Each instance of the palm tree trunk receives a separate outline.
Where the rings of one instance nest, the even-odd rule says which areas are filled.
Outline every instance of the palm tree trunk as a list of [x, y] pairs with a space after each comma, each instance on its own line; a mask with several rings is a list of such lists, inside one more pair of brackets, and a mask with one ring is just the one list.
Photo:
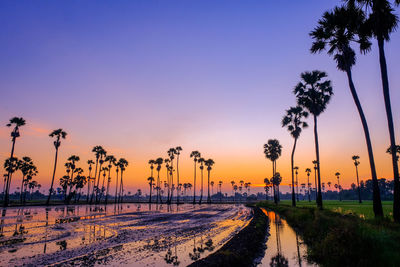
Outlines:
[[317, 165], [318, 175], [317, 173], [318, 181], [317, 200], [317, 206], [321, 209], [323, 208], [322, 197], [321, 188], [321, 184], [320, 165], [319, 144], [318, 141], [317, 122], [317, 116], [314, 115], [314, 129], [315, 145], [316, 155]]
[[88, 183], [87, 198], [86, 202], [89, 203], [90, 188], [91, 178], [91, 169], [89, 170]]
[[359, 181], [358, 166], [356, 166], [356, 170], [357, 182], [358, 191], [359, 203], [362, 203], [361, 197], [361, 193], [360, 188]]
[[194, 186], [193, 195], [193, 204], [195, 204], [196, 196], [196, 161], [194, 161], [194, 181], [193, 188]]
[[171, 160], [171, 170], [172, 170], [170, 174], [171, 190], [169, 204], [172, 204], [173, 194], [174, 189], [173, 178], [173, 160]]
[[272, 180], [273, 178], [272, 182], [273, 192], [274, 203], [277, 204], [276, 189], [275, 183], [274, 180], [275, 182], [274, 176], [275, 178], [275, 163], [273, 160], [272, 164], [273, 168], [273, 175]]
[[25, 178], [25, 174], [22, 178], [21, 186], [20, 195], [20, 203], [22, 204], [23, 203], [23, 199], [22, 195], [23, 191], [23, 186]]
[[180, 192], [179, 181], [179, 153], [177, 156], [177, 163], [176, 167], [177, 171], [177, 204], [179, 204], [179, 196]]
[[[6, 187], [5, 198], [3, 204], [4, 207], [7, 207], [9, 203], [9, 189], [12, 177], [12, 175], [11, 171], [8, 171], [8, 174], [6, 183]], [[17, 137], [13, 136], [12, 143], [12, 148], [10, 158], [12, 160], [14, 154], [14, 150], [15, 146], [16, 138]]]
[[210, 189], [210, 170], [208, 170], [208, 192], [207, 203], [211, 204]]
[[400, 186], [398, 164], [396, 154], [396, 143], [395, 136], [393, 119], [390, 99], [390, 95], [388, 77], [384, 47], [384, 40], [382, 37], [378, 37], [379, 56], [380, 62], [381, 75], [383, 92], [384, 96], [385, 106], [389, 131], [392, 160], [394, 180], [394, 192], [393, 213], [393, 217], [395, 222], [400, 222]]
[[[99, 184], [101, 177], [101, 171], [102, 165], [100, 162], [99, 168], [97, 181], [96, 192], [96, 203], [98, 203], [99, 188]], [[121, 172], [122, 174], [122, 171]]]
[[[383, 217], [383, 212], [380, 194], [377, 177], [374, 158], [371, 139], [370, 138], [369, 130], [367, 122], [360, 102], [358, 96], [357, 92], [353, 83], [351, 70], [350, 69], [346, 71], [348, 79], [349, 86], [361, 120], [364, 132], [368, 153], [371, 172], [373, 188], [373, 208], [375, 217]], [[359, 200], [361, 204], [360, 189], [359, 191]], [[358, 180], [358, 170], [356, 165], [357, 173], [357, 182]], [[359, 184], [358, 187], [359, 189]]]
[[[117, 170], [116, 172], [116, 183], [115, 198], [115, 204], [117, 204], [118, 194], [118, 172]], [[118, 170], [118, 168], [116, 169]]]
[[309, 202], [311, 202], [310, 189], [309, 176], [310, 176], [308, 172], [307, 177], [308, 177], [307, 182], [308, 194], [308, 198]]
[[96, 185], [97, 172], [99, 159], [97, 157], [96, 159], [95, 174], [93, 185], [91, 198], [90, 203], [91, 205], [93, 202], [95, 191], [95, 186], [96, 188], [95, 183]]
[[295, 207], [296, 205], [295, 193], [294, 186], [294, 155], [296, 147], [297, 142], [297, 138], [295, 138], [293, 147], [291, 155], [291, 167], [292, 183], [292, 206]]
[[54, 165], [52, 179], [51, 186], [49, 191], [49, 195], [46, 202], [46, 205], [49, 205], [53, 189], [53, 187], [55, 176], [57, 163], [58, 153], [58, 146], [56, 149]]
[[203, 193], [203, 169], [201, 169], [201, 193], [199, 203], [200, 205], [202, 203]]
[[[109, 168], [108, 179], [107, 183], [107, 187], [105, 199], [105, 203], [107, 206], [108, 202], [109, 188], [111, 180], [110, 171], [111, 173], [111, 168]], [[110, 166], [112, 166], [111, 164]]]
[[121, 169], [120, 182], [120, 188], [119, 199], [119, 203], [122, 203], [123, 199], [123, 172]]

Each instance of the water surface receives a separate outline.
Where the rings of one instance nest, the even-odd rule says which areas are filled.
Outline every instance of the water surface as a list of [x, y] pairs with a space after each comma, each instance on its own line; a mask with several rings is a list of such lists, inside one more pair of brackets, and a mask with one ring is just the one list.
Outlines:
[[118, 266], [122, 265], [137, 266], [161, 266], [180, 265], [185, 266], [190, 263], [206, 256], [219, 248], [246, 225], [251, 218], [251, 210], [241, 205], [174, 205], [124, 204], [119, 206], [113, 205], [103, 206], [76, 205], [49, 207], [15, 207], [3, 209], [0, 218], [0, 266], [45, 265], [100, 265]]

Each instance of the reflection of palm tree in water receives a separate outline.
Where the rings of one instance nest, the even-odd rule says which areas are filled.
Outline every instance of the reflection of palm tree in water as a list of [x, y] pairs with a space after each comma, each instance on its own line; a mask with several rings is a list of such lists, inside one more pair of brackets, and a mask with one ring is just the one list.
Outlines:
[[165, 262], [168, 264], [174, 264], [172, 265], [177, 266], [181, 263], [178, 261], [177, 250], [176, 242], [176, 238], [175, 236], [174, 249], [174, 256], [170, 247], [169, 249], [168, 249], [166, 254], [164, 258]]
[[297, 253], [298, 263], [299, 267], [303, 266], [302, 265], [300, 250], [300, 245], [297, 232], [295, 232], [296, 238]]
[[193, 253], [189, 252], [189, 256], [191, 260], [196, 261], [200, 258], [200, 251], [197, 249], [196, 244], [196, 237], [194, 236], [193, 242], [194, 240], [193, 247]]
[[288, 261], [282, 254], [281, 249], [280, 230], [282, 223], [281, 218], [276, 213], [274, 221], [276, 230], [277, 249], [277, 253], [276, 256], [272, 257], [271, 260], [270, 265], [271, 267], [280, 266], [288, 266]]

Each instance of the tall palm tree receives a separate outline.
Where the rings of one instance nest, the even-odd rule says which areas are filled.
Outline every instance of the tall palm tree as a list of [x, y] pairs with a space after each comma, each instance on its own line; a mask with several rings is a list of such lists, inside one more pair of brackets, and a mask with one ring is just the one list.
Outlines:
[[200, 168], [199, 166], [201, 173], [201, 192], [199, 202], [200, 205], [202, 203], [203, 193], [203, 172], [205, 159], [201, 157], [201, 158], [198, 159], [198, 161], [200, 165]]
[[[91, 203], [92, 205], [95, 192], [97, 192], [98, 188], [98, 181], [96, 187], [97, 173], [98, 165], [100, 160], [103, 156], [104, 153], [105, 155], [105, 151], [102, 146], [95, 146], [92, 150], [93, 153], [95, 153], [96, 162], [95, 169], [94, 183], [93, 184], [92, 193], [90, 201], [90, 205]], [[101, 169], [101, 166], [100, 167]], [[96, 194], [97, 196], [97, 193]]]
[[311, 162], [314, 164], [314, 168], [315, 184], [315, 198], [317, 202], [318, 191], [317, 188], [317, 175], [318, 171], [317, 160], [315, 160]]
[[164, 161], [166, 169], [167, 185], [167, 203], [170, 197], [170, 174], [171, 170], [170, 165], [170, 160], [169, 158], [165, 158]]
[[327, 80], [327, 73], [316, 70], [311, 72], [304, 72], [300, 75], [302, 80], [297, 84], [294, 90], [295, 96], [296, 94], [298, 106], [299, 105], [306, 109], [313, 115], [314, 125], [314, 134], [318, 176], [318, 186], [317, 205], [321, 210], [323, 206], [322, 201], [321, 185], [320, 162], [319, 145], [318, 141], [317, 118], [320, 114], [324, 112], [333, 94], [333, 91], [330, 80]]
[[356, 170], [356, 174], [357, 182], [358, 191], [359, 203], [362, 203], [361, 196], [360, 186], [359, 182], [358, 165], [360, 164], [359, 157], [358, 155], [354, 155], [353, 157], [352, 155], [352, 161], [353, 159]]
[[[273, 172], [273, 176], [271, 177], [275, 177], [276, 169], [276, 161], [280, 156], [282, 152], [282, 147], [277, 139], [269, 139], [267, 143], [268, 144], [264, 144], [264, 153], [267, 159], [271, 160], [272, 162]], [[276, 188], [275, 184], [273, 184], [274, 198], [274, 202], [278, 204], [279, 199], [279, 195], [276, 194]]]
[[211, 181], [210, 183], [211, 187], [211, 197], [214, 193], [213, 192], [213, 187], [215, 183], [213, 182], [215, 181]]
[[[12, 141], [12, 146], [10, 158], [12, 162], [14, 157], [14, 152], [16, 140], [16, 138], [20, 137], [19, 129], [20, 127], [25, 125], [26, 124], [25, 120], [21, 117], [14, 117], [10, 119], [8, 125], [7, 123], [7, 127], [14, 127], [11, 133]], [[5, 192], [5, 196], [3, 204], [4, 207], [7, 207], [9, 203], [9, 191], [11, 183], [12, 175], [13, 172], [8, 171], [8, 173], [6, 181]], [[12, 171], [12, 168], [8, 169]]]
[[271, 178], [272, 182], [272, 185], [276, 187], [276, 193], [279, 197], [279, 186], [282, 180], [282, 178], [279, 172], [275, 172], [275, 175]]
[[[90, 187], [90, 183], [91, 185], [92, 179], [94, 181], [91, 176], [92, 166], [94, 163], [94, 161], [92, 160], [88, 160], [87, 163], [89, 166], [89, 174], [87, 178], [88, 187], [87, 194], [87, 198], [86, 202], [89, 203]], [[93, 185], [94, 187], [94, 184]]]
[[197, 203], [196, 202], [196, 164], [199, 158], [201, 158], [201, 155], [199, 151], [192, 151], [190, 155], [191, 159], [192, 157], [194, 161], [194, 175], [193, 192], [193, 204]]
[[266, 200], [268, 200], [268, 193], [270, 185], [271, 184], [269, 179], [268, 178], [264, 178], [264, 182], [265, 186], [264, 188], [266, 192]]
[[29, 157], [23, 157], [22, 160], [18, 160], [17, 165], [18, 165], [17, 169], [19, 169], [22, 173], [22, 177], [20, 191], [20, 199], [21, 205], [23, 202], [23, 197], [22, 199], [24, 185], [27, 181], [26, 177], [34, 168], [36, 171], [36, 166], [34, 166], [32, 159]]
[[207, 166], [208, 178], [208, 192], [207, 203], [210, 204], [211, 204], [210, 189], [210, 173], [212, 169], [212, 166], [216, 163], [211, 159], [209, 159], [204, 162], [205, 166]]
[[356, 55], [350, 44], [355, 42], [363, 53], [370, 51], [371, 44], [366, 36], [362, 34], [361, 29], [365, 23], [365, 15], [363, 11], [353, 5], [347, 6], [337, 7], [332, 11], [325, 12], [321, 20], [319, 20], [318, 25], [310, 34], [314, 41], [310, 51], [314, 53], [320, 52], [326, 49], [328, 54], [334, 57], [337, 64], [337, 68], [347, 74], [349, 87], [360, 117], [363, 129], [368, 152], [372, 179], [373, 191], [373, 209], [376, 217], [383, 217], [383, 212], [380, 195], [371, 140], [367, 121], [361, 104], [352, 77], [352, 68], [356, 62]]
[[223, 182], [221, 181], [218, 182], [220, 197], [220, 202], [222, 202], [222, 186]]
[[120, 187], [119, 200], [118, 198], [119, 203], [122, 203], [123, 201], [123, 195], [124, 191], [123, 182], [123, 173], [128, 165], [128, 161], [126, 159], [122, 158], [120, 158], [118, 162], [119, 167], [121, 171], [120, 176]]
[[71, 174], [69, 182], [69, 192], [68, 197], [66, 200], [66, 204], [70, 204], [69, 203], [73, 195], [72, 194], [73, 178], [74, 174], [76, 171], [76, 162], [80, 160], [79, 156], [73, 155], [72, 155], [68, 158], [67, 165], [70, 170], [71, 170]]
[[294, 181], [294, 155], [296, 147], [297, 141], [301, 133], [302, 129], [308, 127], [308, 124], [302, 119], [308, 117], [308, 112], [304, 111], [304, 109], [300, 106], [295, 106], [297, 107], [292, 107], [287, 110], [285, 115], [282, 120], [282, 127], [287, 127], [287, 129], [290, 133], [293, 138], [294, 138], [294, 142], [292, 151], [291, 156], [291, 164], [292, 186], [292, 206], [296, 206], [295, 192], [294, 187], [295, 182]]
[[101, 203], [102, 198], [106, 190], [105, 185], [106, 175], [109, 170], [108, 167], [104, 166], [106, 167], [102, 167], [101, 170], [103, 173], [103, 178], [101, 190], [99, 196], [99, 203]]
[[[387, 67], [384, 44], [390, 40], [390, 36], [397, 28], [399, 20], [397, 15], [394, 13], [394, 9], [391, 2], [386, 0], [347, 0], [349, 6], [353, 6], [356, 1], [364, 12], [367, 18], [362, 28], [362, 32], [369, 36], [371, 36], [377, 40], [379, 52], [379, 56], [381, 75], [382, 86], [389, 133], [390, 141], [390, 146], [392, 149], [392, 160], [394, 183], [393, 217], [395, 222], [400, 222], [400, 186], [398, 164], [395, 151], [396, 143], [393, 118], [391, 104], [389, 83]], [[396, 5], [400, 4], [400, 0], [395, 0]]]
[[105, 158], [107, 154], [107, 153], [103, 148], [98, 151], [98, 152], [100, 156], [99, 159], [99, 168], [97, 180], [96, 191], [96, 203], [99, 203], [100, 200], [99, 197], [102, 193], [102, 189], [99, 188], [99, 186], [101, 178], [101, 172], [105, 170], [102, 167], [105, 161]]
[[111, 170], [112, 168], [115, 164], [117, 160], [113, 155], [107, 155], [105, 159], [106, 162], [108, 162], [108, 166], [107, 167], [108, 171], [107, 188], [106, 187], [105, 203], [107, 206], [108, 202], [109, 189], [111, 181]]
[[158, 190], [157, 195], [157, 202], [158, 204], [158, 199], [162, 204], [162, 200], [160, 192], [161, 187], [160, 178], [160, 173], [161, 167], [164, 161], [163, 158], [160, 157], [156, 159], [154, 163], [157, 164], [157, 169], [156, 167], [157, 173], [157, 186]]
[[342, 201], [341, 197], [341, 193], [340, 178], [340, 173], [338, 172], [336, 172], [335, 175], [337, 177], [338, 183], [339, 196], [339, 200]]
[[173, 174], [174, 169], [173, 166], [173, 161], [174, 163], [175, 156], [177, 153], [177, 152], [175, 148], [170, 148], [167, 152], [168, 155], [170, 160], [170, 173], [169, 171], [170, 179], [170, 198], [167, 202], [167, 204], [171, 204], [172, 203], [173, 195], [173, 191], [175, 187], [174, 185]]
[[116, 181], [115, 196], [114, 203], [117, 204], [118, 198], [118, 189], [119, 175], [118, 177], [120, 165], [119, 163], [119, 159], [118, 161], [116, 160], [114, 164], [114, 165], [116, 169]]
[[[182, 151], [182, 147], [181, 146], [177, 146], [175, 149], [175, 153], [177, 156], [176, 164], [177, 178], [177, 183], [178, 185], [180, 184], [179, 181], [179, 160], [180, 152]], [[177, 189], [178, 187], [177, 196], [177, 204], [179, 204], [180, 187], [178, 186]]]
[[311, 171], [311, 170], [310, 168], [306, 168], [305, 172], [307, 173], [307, 180], [308, 194], [308, 198], [309, 202], [311, 202], [310, 189], [310, 184], [309, 179]]
[[296, 166], [293, 168], [295, 171], [295, 175], [296, 179], [295, 183], [296, 187], [296, 197], [297, 195], [296, 199], [298, 203], [299, 199], [299, 191], [298, 176], [298, 172], [299, 168], [300, 167]]
[[48, 197], [46, 203], [46, 205], [49, 205], [51, 197], [52, 194], [54, 190], [53, 187], [55, 177], [57, 162], [58, 154], [58, 150], [61, 144], [61, 139], [65, 139], [67, 135], [67, 133], [62, 129], [58, 129], [56, 130], [55, 130], [48, 135], [51, 137], [56, 137], [56, 139], [53, 143], [56, 150], [55, 157], [53, 172], [51, 184]]
[[149, 203], [152, 203], [152, 190], [155, 178], [154, 180], [154, 177], [151, 176], [147, 178], [147, 179], [149, 183], [150, 190], [150, 194]]

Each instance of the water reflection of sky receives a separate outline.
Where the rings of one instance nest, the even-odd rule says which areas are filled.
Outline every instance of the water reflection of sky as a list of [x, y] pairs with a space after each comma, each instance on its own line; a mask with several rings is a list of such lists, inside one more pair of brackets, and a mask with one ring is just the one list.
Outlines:
[[274, 212], [263, 209], [264, 212], [268, 217], [270, 221], [269, 237], [266, 244], [267, 248], [264, 256], [261, 262], [260, 266], [317, 266], [315, 265], [306, 261], [307, 248], [301, 239], [297, 234], [287, 223], [287, 222]]
[[250, 210], [241, 205], [195, 205], [171, 205], [125, 204], [119, 207], [110, 205], [106, 208], [102, 206], [85, 206], [31, 207], [3, 209], [0, 219], [0, 266], [31, 264], [37, 266], [57, 263], [83, 265], [81, 264], [118, 265], [124, 264], [141, 266], [180, 265], [186, 265], [211, 253], [222, 245], [247, 224], [250, 218]]

